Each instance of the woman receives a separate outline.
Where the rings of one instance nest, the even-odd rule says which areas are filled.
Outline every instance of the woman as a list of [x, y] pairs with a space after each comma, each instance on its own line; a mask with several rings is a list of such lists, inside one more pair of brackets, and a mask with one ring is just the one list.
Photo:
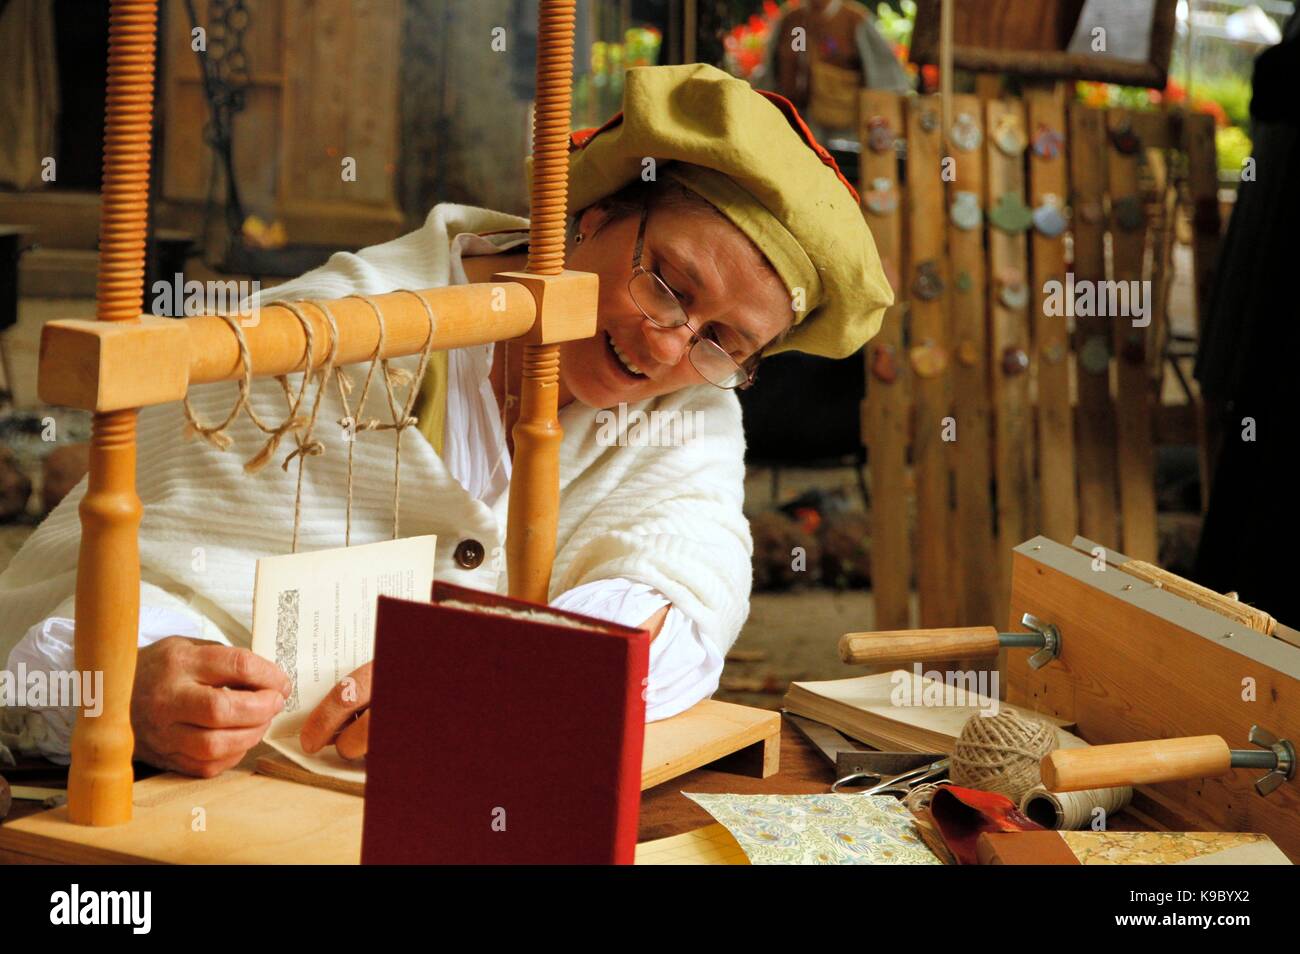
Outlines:
[[[743, 434], [735, 388], [751, 380], [758, 357], [791, 347], [837, 358], [854, 352], [877, 328], [891, 295], [853, 191], [789, 105], [706, 64], [629, 70], [622, 113], [599, 129], [575, 135], [571, 159], [569, 268], [599, 274], [598, 334], [562, 346], [561, 497], [551, 604], [651, 630], [647, 718], [678, 713], [714, 692], [724, 657], [748, 612], [750, 536], [743, 513]], [[140, 537], [142, 576], [141, 648], [131, 711], [138, 757], [165, 768], [208, 777], [234, 765], [258, 742], [290, 693], [286, 674], [247, 651], [255, 559], [290, 550], [297, 474], [274, 466], [246, 477], [236, 456], [184, 438], [181, 408], [166, 405], [141, 411], [137, 489], [145, 508]], [[487, 590], [505, 590], [502, 544], [510, 460], [499, 413], [521, 349], [485, 346], [454, 350], [420, 391], [421, 440], [409, 434], [402, 448], [401, 532], [438, 535], [435, 578]], [[339, 253], [325, 266], [277, 289], [265, 299], [326, 299], [485, 280], [494, 272], [522, 268], [525, 219], [446, 203], [434, 208], [421, 230], [353, 255]], [[0, 579], [0, 645], [11, 668], [72, 669], [72, 601], [83, 484], [36, 531]], [[341, 546], [348, 451], [341, 432], [317, 427], [325, 451], [305, 467], [300, 550]], [[361, 433], [353, 444], [352, 543], [386, 540], [392, 531], [393, 437]], [[301, 738], [308, 752], [333, 742], [347, 759], [366, 752], [369, 666], [311, 714]], [[668, 448], [611, 438], [599, 411], [620, 407], [692, 420], [690, 438]], [[74, 711], [52, 708], [23, 715], [25, 744], [53, 758], [66, 758]], [[190, 400], [200, 421], [221, 420], [231, 404], [228, 384], [193, 388]], [[252, 402], [265, 420], [284, 416], [282, 395], [256, 388]], [[228, 432], [240, 449], [255, 447], [260, 434], [243, 418]], [[318, 420], [335, 421], [345, 414], [332, 394]]]

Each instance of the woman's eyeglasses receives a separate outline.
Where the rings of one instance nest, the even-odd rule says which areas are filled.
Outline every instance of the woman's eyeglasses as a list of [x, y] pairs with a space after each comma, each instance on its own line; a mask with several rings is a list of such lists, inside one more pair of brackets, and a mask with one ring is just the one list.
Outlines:
[[648, 202], [642, 211], [632, 264], [632, 274], [628, 284], [629, 294], [644, 317], [660, 327], [670, 329], [684, 326], [691, 332], [692, 340], [688, 354], [691, 364], [706, 381], [722, 389], [746, 388], [753, 381], [753, 371], [744, 368], [716, 342], [704, 337], [688, 323], [688, 316], [676, 293], [657, 275], [640, 265], [649, 210]]

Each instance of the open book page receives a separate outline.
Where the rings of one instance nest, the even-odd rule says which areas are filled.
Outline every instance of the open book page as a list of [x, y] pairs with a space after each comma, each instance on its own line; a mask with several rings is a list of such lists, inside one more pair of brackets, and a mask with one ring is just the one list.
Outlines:
[[252, 650], [277, 664], [293, 679], [292, 693], [284, 710], [273, 721], [264, 741], [291, 760], [306, 769], [340, 779], [365, 781], [364, 763], [346, 762], [331, 745], [315, 755], [304, 754], [297, 737], [308, 716], [336, 685], [373, 657], [377, 596], [385, 595], [412, 600], [428, 600], [432, 589], [436, 536], [430, 535], [343, 548], [263, 558], [257, 562], [253, 609]]

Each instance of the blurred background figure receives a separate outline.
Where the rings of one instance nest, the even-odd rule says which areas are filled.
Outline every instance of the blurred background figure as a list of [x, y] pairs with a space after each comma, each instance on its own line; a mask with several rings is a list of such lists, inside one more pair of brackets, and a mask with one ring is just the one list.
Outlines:
[[1300, 121], [1300, 13], [1291, 14], [1282, 42], [1263, 51], [1255, 62], [1250, 110], [1253, 153], [1244, 172], [1216, 273], [1217, 277], [1201, 337], [1196, 373], [1204, 395], [1209, 425], [1222, 435], [1193, 578], [1221, 591], [1236, 590], [1242, 599], [1293, 625], [1300, 616], [1300, 592], [1295, 585], [1293, 548], [1300, 524], [1291, 459], [1300, 430], [1295, 421], [1300, 400], [1292, 361], [1300, 347], [1294, 292], [1294, 227], [1300, 215]]

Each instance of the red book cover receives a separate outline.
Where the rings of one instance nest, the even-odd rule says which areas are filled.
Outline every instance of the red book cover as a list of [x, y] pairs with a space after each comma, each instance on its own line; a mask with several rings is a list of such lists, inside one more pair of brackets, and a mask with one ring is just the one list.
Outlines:
[[[362, 859], [367, 864], [605, 864], [633, 862], [639, 809], [649, 640], [648, 632], [446, 583], [434, 583], [431, 603], [378, 597]], [[520, 618], [491, 610], [545, 614], [545, 618]]]

